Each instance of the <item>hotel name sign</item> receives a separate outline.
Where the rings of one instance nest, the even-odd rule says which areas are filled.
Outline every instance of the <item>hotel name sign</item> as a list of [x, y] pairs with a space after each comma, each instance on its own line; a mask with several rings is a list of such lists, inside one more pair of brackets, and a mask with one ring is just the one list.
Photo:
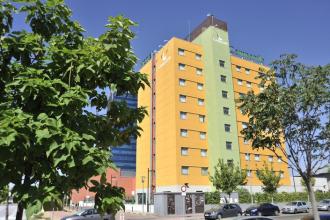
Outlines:
[[264, 62], [264, 58], [261, 56], [251, 54], [237, 49], [231, 46], [230, 49], [230, 53], [235, 56], [239, 57], [243, 59], [249, 60], [253, 62], [260, 63], [258, 64], [263, 64]]

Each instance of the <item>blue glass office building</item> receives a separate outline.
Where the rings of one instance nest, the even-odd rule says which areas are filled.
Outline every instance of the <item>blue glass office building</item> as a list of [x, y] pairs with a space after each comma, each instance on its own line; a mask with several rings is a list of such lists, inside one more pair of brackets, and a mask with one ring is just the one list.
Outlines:
[[[130, 144], [126, 144], [121, 146], [115, 147], [111, 147], [112, 157], [113, 162], [115, 163], [118, 168], [120, 168], [121, 174], [123, 176], [135, 176], [136, 166], [136, 140], [135, 138], [131, 138]], [[132, 108], [136, 108], [137, 106], [137, 98], [131, 95], [125, 95], [121, 96], [115, 96], [114, 99], [116, 101], [125, 101], [128, 105], [128, 106]]]

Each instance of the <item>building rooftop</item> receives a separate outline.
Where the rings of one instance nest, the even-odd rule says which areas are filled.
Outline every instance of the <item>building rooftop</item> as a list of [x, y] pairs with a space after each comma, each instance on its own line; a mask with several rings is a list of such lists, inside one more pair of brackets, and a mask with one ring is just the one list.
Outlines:
[[206, 19], [193, 30], [185, 39], [188, 41], [192, 41], [196, 38], [204, 31], [209, 27], [212, 26], [216, 27], [223, 30], [227, 32], [227, 23], [216, 18], [212, 15], [209, 15]]

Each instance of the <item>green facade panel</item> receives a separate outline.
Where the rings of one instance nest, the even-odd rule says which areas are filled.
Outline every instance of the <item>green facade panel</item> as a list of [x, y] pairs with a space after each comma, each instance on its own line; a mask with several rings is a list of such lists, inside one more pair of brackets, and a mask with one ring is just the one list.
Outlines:
[[[210, 26], [192, 41], [203, 46], [204, 54], [203, 61], [205, 65], [203, 72], [205, 73], [206, 104], [208, 127], [208, 131], [207, 135], [209, 152], [208, 151], [210, 173], [213, 174], [215, 165], [216, 165], [219, 158], [223, 159], [224, 161], [233, 160], [235, 164], [239, 165], [240, 161], [239, 154], [239, 149], [236, 118], [234, 93], [232, 79], [230, 56], [230, 49], [229, 45], [228, 32], [212, 26]], [[232, 142], [232, 149], [228, 150], [226, 147], [226, 142]], [[225, 115], [223, 112], [223, 107], [229, 108], [229, 115]], [[225, 132], [225, 124], [230, 124], [230, 132]], [[226, 82], [221, 82], [220, 78], [221, 74], [226, 76]], [[228, 92], [228, 97], [223, 99], [222, 95], [222, 91]], [[220, 67], [220, 61], [224, 61], [224, 67]]]

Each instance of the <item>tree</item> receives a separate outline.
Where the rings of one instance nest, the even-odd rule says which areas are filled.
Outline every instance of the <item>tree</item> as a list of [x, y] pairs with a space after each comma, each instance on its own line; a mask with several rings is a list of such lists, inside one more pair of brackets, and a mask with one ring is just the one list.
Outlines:
[[306, 184], [312, 203], [314, 218], [319, 220], [314, 193], [312, 189], [311, 180], [314, 174], [328, 164], [330, 159], [330, 93], [330, 65], [324, 66], [307, 66], [296, 61], [296, 55], [282, 55], [280, 59], [272, 63], [269, 71], [259, 70], [262, 72], [258, 78], [261, 80], [261, 85], [265, 86], [265, 90], [259, 94], [255, 94], [250, 92], [240, 100], [243, 113], [248, 115], [249, 119], [249, 126], [241, 132], [247, 140], [252, 140], [252, 146], [254, 149], [263, 148], [268, 148], [276, 154], [278, 150], [282, 151], [286, 157], [285, 163], [294, 168], [302, 178]]
[[[136, 95], [139, 89], [143, 89], [148, 82], [146, 76], [133, 70], [137, 60], [132, 50], [130, 42], [135, 36], [130, 28], [136, 23], [121, 16], [109, 18], [105, 33], [96, 38], [83, 36], [84, 30], [77, 21], [71, 21], [71, 10], [64, 4], [64, 0], [22, 0], [18, 1], [0, 0], [0, 168], [0, 189], [10, 183], [14, 185], [11, 191], [14, 201], [18, 203], [17, 220], [22, 219], [23, 209], [28, 208], [40, 209], [45, 202], [54, 201], [59, 204], [64, 195], [69, 195], [73, 189], [87, 188], [90, 177], [103, 174], [107, 168], [114, 166], [110, 158], [109, 146], [116, 146], [129, 142], [130, 137], [139, 135], [140, 129], [137, 122], [141, 122], [146, 113], [145, 108], [130, 109], [125, 102], [117, 102], [111, 99], [108, 91], [121, 95], [129, 94]], [[13, 16], [16, 12], [26, 17], [27, 30], [13, 30]], [[101, 182], [104, 187], [94, 189], [115, 188], [111, 185]], [[108, 200], [101, 199], [107, 206], [111, 206]], [[121, 199], [117, 189], [114, 197]]]
[[230, 199], [230, 197], [231, 193], [238, 189], [236, 187], [247, 184], [246, 183], [246, 172], [242, 171], [239, 166], [234, 166], [233, 164], [229, 164], [225, 163], [222, 159], [219, 159], [217, 164], [214, 168], [214, 175], [210, 176], [210, 180], [213, 184], [214, 187], [219, 191], [220, 191], [224, 192], [228, 194]]
[[[310, 181], [311, 182], [311, 186], [314, 187], [315, 185], [316, 180], [315, 177], [312, 177]], [[305, 189], [307, 192], [307, 187], [305, 182], [302, 178], [301, 180], [301, 184]]]
[[277, 175], [274, 170], [272, 166], [271, 166], [270, 170], [267, 164], [264, 164], [264, 169], [260, 170], [257, 171], [257, 175], [258, 179], [262, 182], [263, 186], [262, 188], [264, 192], [270, 195], [271, 195], [272, 201], [273, 203], [273, 199], [274, 195], [277, 191], [277, 189], [280, 185], [281, 175], [280, 173]]
[[1, 188], [0, 191], [0, 203], [2, 203], [6, 201], [9, 195], [9, 190], [8, 186], [5, 186]]

